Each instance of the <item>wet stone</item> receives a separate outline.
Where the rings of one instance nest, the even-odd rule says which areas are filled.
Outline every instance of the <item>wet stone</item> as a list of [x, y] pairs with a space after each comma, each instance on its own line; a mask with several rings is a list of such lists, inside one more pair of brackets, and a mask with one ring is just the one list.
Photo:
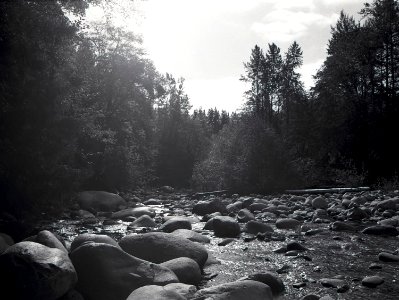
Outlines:
[[376, 235], [382, 235], [395, 236], [399, 235], [399, 231], [394, 227], [392, 226], [374, 225], [376, 226], [371, 226], [366, 228], [361, 232], [365, 234]]
[[384, 283], [384, 279], [382, 277], [378, 276], [368, 276], [370, 277], [365, 277], [362, 281], [362, 285], [367, 287], [374, 288]]
[[337, 288], [345, 285], [345, 281], [340, 279], [332, 278], [322, 278], [321, 280], [320, 278], [320, 282], [324, 287], [333, 288]]
[[399, 256], [389, 253], [385, 252], [381, 252], [380, 254], [379, 252], [378, 258], [380, 261], [387, 262], [399, 262]]
[[293, 286], [295, 288], [301, 288], [306, 286], [307, 284], [304, 282], [300, 282], [298, 283], [294, 283]]

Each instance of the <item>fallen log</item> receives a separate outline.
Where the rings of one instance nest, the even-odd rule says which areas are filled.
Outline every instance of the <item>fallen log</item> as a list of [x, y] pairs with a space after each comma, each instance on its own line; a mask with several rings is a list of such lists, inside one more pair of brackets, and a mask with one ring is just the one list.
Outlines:
[[290, 194], [294, 194], [298, 195], [305, 194], [318, 194], [333, 193], [337, 193], [356, 192], [369, 191], [371, 187], [355, 187], [353, 188], [330, 188], [310, 189], [304, 189], [290, 190], [286, 190], [285, 193]]

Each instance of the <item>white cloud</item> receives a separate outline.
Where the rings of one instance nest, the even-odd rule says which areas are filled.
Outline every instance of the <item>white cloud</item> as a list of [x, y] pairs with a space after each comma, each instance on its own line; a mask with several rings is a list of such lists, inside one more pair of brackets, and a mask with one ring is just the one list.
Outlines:
[[302, 1], [296, 0], [282, 0], [278, 1], [270, 1], [274, 3], [274, 7], [277, 9], [292, 9], [296, 8], [309, 9], [311, 10], [315, 8], [314, 0], [300, 0]]
[[246, 89], [246, 83], [239, 81], [239, 77], [231, 76], [233, 77], [226, 77], [214, 79], [187, 79], [185, 82], [185, 89], [190, 98], [190, 101], [194, 109], [202, 107], [203, 109], [207, 109], [216, 107], [220, 110], [225, 110], [232, 112], [243, 105], [243, 95]]
[[278, 9], [280, 10], [275, 10], [266, 15], [261, 22], [254, 22], [251, 29], [257, 33], [263, 36], [270, 41], [277, 42], [284, 42], [291, 41], [306, 34], [311, 30], [312, 26], [328, 26], [334, 23], [338, 17], [336, 13], [328, 16], [312, 12], [297, 11], [293, 11], [286, 9]]
[[326, 5], [340, 5], [351, 4], [355, 1], [353, 0], [321, 0], [322, 3]]
[[314, 81], [313, 77], [320, 68], [322, 65], [324, 61], [324, 59], [320, 59], [314, 62], [305, 64], [301, 67], [300, 72], [302, 76], [302, 81], [304, 82], [305, 88], [309, 88], [313, 86], [314, 86]]

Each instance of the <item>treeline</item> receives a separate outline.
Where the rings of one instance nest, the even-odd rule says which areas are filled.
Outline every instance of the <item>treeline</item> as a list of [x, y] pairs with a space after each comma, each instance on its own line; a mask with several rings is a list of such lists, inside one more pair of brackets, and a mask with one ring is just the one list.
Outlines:
[[206, 187], [216, 186], [247, 191], [272, 191], [294, 186], [343, 186], [363, 184], [377, 185], [389, 181], [398, 186], [399, 156], [396, 150], [396, 137], [398, 130], [399, 104], [399, 6], [396, 0], [377, 0], [370, 4], [366, 4], [360, 13], [360, 22], [342, 12], [336, 24], [331, 31], [331, 37], [327, 46], [328, 56], [315, 77], [315, 86], [309, 93], [304, 90], [298, 69], [302, 64], [302, 51], [295, 41], [283, 55], [278, 46], [272, 43], [263, 51], [258, 45], [253, 48], [249, 62], [245, 64], [245, 73], [241, 78], [251, 86], [246, 95], [245, 112], [240, 115], [240, 121], [225, 128], [213, 141], [207, 158], [195, 167], [194, 178]]
[[[374, 183], [381, 178], [393, 178], [399, 169], [399, 157], [395, 152], [398, 111], [399, 33], [399, 2], [392, 0], [378, 0], [364, 6], [360, 23], [343, 13], [334, 28], [328, 46], [328, 57], [317, 74], [315, 87], [308, 93], [304, 88], [298, 70], [302, 64], [302, 50], [295, 41], [284, 54], [273, 42], [265, 49], [255, 46], [241, 78], [250, 85], [242, 112], [230, 114], [216, 109], [191, 111], [190, 100], [184, 90], [184, 80], [159, 74], [143, 52], [140, 37], [114, 25], [110, 18], [112, 6], [119, 1], [27, 1], [0, 2], [0, 196], [2, 209], [15, 212], [27, 209], [58, 207], [70, 199], [74, 192], [85, 189], [98, 189], [118, 192], [163, 185], [201, 189], [226, 188], [241, 192], [270, 192], [290, 187]], [[106, 11], [104, 22], [86, 24], [84, 16], [89, 5], [98, 5]]]

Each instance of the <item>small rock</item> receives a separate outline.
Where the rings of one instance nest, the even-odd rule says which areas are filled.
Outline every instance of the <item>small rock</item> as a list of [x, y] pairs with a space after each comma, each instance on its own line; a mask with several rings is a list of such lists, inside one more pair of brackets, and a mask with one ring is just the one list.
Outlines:
[[369, 267], [369, 269], [373, 270], [382, 269], [382, 266], [378, 264], [374, 263], [372, 263]]
[[345, 285], [345, 281], [341, 279], [331, 278], [322, 278], [321, 280], [320, 278], [320, 283], [325, 287], [330, 287], [337, 288]]
[[309, 250], [307, 248], [303, 246], [299, 243], [295, 241], [291, 241], [293, 242], [289, 242], [286, 247], [287, 251], [295, 250], [298, 251], [305, 251]]
[[391, 226], [375, 225], [376, 226], [372, 226], [365, 228], [362, 232], [363, 234], [378, 235], [382, 235], [395, 236], [399, 235], [399, 232], [395, 227]]
[[336, 222], [331, 223], [329, 227], [330, 227], [331, 230], [336, 231], [354, 231], [356, 230], [354, 226], [345, 222], [340, 221], [336, 221]]
[[223, 239], [220, 243], [219, 241], [218, 246], [225, 246], [235, 241], [237, 239], [233, 238], [225, 238], [227, 239]]
[[378, 254], [378, 258], [380, 261], [387, 262], [399, 262], [399, 256], [390, 253], [384, 252], [382, 252]]
[[298, 289], [306, 286], [306, 283], [304, 282], [297, 282], [299, 283], [294, 283], [293, 286], [294, 288], [298, 288]]
[[366, 286], [367, 287], [374, 288], [384, 283], [384, 279], [379, 276], [368, 276], [370, 277], [365, 277], [362, 281], [362, 285]]
[[320, 298], [320, 296], [313, 294], [308, 294], [301, 298], [301, 300], [319, 300]]

